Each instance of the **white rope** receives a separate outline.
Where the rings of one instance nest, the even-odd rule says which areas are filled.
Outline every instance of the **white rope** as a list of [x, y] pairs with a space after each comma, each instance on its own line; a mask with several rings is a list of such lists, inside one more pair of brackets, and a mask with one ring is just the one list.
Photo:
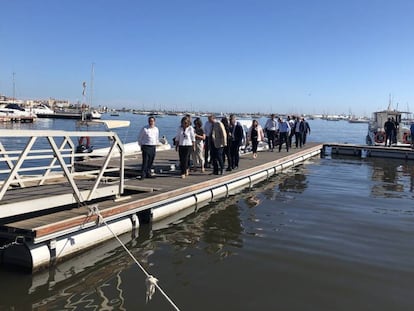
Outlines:
[[146, 296], [146, 302], [151, 301], [152, 296], [155, 292], [155, 288], [157, 288], [167, 300], [175, 309], [179, 311], [179, 308], [175, 304], [162, 289], [158, 284], [158, 279], [148, 273], [145, 269], [134, 256], [125, 245], [119, 238], [112, 230], [109, 225], [104, 219], [100, 212], [99, 208], [95, 205], [96, 206], [88, 207], [91, 213], [97, 215], [98, 219], [98, 225], [104, 223], [108, 229], [115, 238], [121, 245], [127, 253], [144, 273], [147, 277], [145, 282], [147, 287]]

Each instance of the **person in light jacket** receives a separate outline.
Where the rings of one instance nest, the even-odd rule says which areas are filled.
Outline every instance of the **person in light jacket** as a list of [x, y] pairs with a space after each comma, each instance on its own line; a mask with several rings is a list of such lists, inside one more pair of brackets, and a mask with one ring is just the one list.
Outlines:
[[196, 164], [200, 164], [201, 168], [201, 172], [205, 172], [204, 163], [205, 162], [204, 155], [204, 141], [206, 137], [202, 126], [202, 122], [200, 118], [196, 118], [194, 121], [194, 128], [196, 141], [195, 142], [195, 149], [193, 153], [193, 162], [194, 172], [196, 169]]
[[248, 134], [248, 142], [252, 142], [252, 147], [253, 159], [257, 158], [257, 152], [258, 144], [259, 142], [264, 140], [264, 133], [262, 128], [258, 122], [257, 120], [252, 120], [252, 125], [249, 129]]
[[211, 116], [211, 119], [214, 121], [211, 134], [211, 153], [213, 165], [213, 175], [222, 175], [224, 167], [223, 156], [223, 150], [226, 145], [227, 147], [227, 135], [224, 126], [220, 121], [216, 120], [214, 116]]

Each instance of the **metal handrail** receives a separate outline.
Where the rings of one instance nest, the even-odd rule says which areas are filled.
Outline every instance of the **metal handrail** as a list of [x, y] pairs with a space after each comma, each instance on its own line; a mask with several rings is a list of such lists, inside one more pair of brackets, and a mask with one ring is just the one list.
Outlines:
[[[97, 191], [108, 173], [118, 172], [117, 196], [124, 192], [124, 147], [117, 134], [110, 131], [86, 131], [32, 130], [0, 130], [0, 162], [2, 166], [0, 170], [0, 219], [2, 216], [1, 211], [2, 201], [8, 191], [26, 187], [25, 182], [30, 180], [30, 186], [42, 186], [49, 179], [54, 178], [58, 175], [64, 177], [64, 182], [69, 184], [74, 199], [80, 204], [105, 195], [105, 191]], [[92, 140], [98, 137], [106, 137], [110, 146], [108, 153], [103, 158], [103, 164], [99, 170], [93, 169], [75, 173], [75, 163], [78, 158], [88, 157], [88, 153], [82, 153], [76, 152], [78, 139], [87, 135]], [[86, 193], [77, 186], [76, 179], [95, 176], [94, 181]], [[21, 148], [16, 148], [16, 143], [10, 143], [19, 138]], [[31, 171], [36, 173], [24, 178], [23, 174]], [[108, 166], [111, 160], [115, 161], [115, 168]], [[41, 148], [34, 146], [40, 142]], [[114, 157], [115, 150], [120, 151]]]

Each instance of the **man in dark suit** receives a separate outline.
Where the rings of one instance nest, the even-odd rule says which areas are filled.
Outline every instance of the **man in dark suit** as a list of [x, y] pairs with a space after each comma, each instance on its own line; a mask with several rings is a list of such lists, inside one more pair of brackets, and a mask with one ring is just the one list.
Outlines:
[[238, 168], [239, 164], [239, 149], [245, 139], [245, 135], [244, 130], [240, 123], [236, 121], [236, 116], [234, 115], [230, 115], [230, 124], [229, 129], [231, 141], [230, 144], [230, 153], [231, 159], [232, 169], [234, 169]]

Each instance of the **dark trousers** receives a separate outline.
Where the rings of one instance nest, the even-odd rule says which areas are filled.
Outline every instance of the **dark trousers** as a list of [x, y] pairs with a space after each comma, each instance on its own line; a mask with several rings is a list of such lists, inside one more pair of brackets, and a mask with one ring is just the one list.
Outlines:
[[299, 147], [301, 148], [303, 144], [302, 137], [303, 139], [303, 133], [301, 132], [295, 132], [295, 138], [296, 148]]
[[141, 175], [144, 179], [144, 177], [148, 177], [151, 173], [151, 169], [155, 158], [156, 150], [156, 146], [152, 145], [143, 145], [141, 146], [142, 156], [142, 171]]
[[231, 168], [234, 169], [234, 168], [239, 166], [239, 142], [233, 141], [231, 141], [230, 147], [231, 165], [232, 165]]
[[289, 148], [293, 147], [292, 146], [292, 142], [293, 138], [295, 135], [294, 129], [293, 131], [292, 129], [288, 137]]
[[253, 153], [257, 153], [258, 144], [258, 140], [257, 138], [253, 138], [252, 141], [252, 151]]
[[286, 150], [289, 151], [289, 142], [288, 133], [286, 132], [280, 132], [279, 135], [280, 133], [279, 142], [279, 150], [280, 152], [283, 144], [284, 142], [286, 145]]
[[306, 143], [307, 137], [307, 133], [306, 132], [304, 133], [303, 134], [302, 144], [305, 145]]
[[230, 147], [229, 146], [225, 146], [224, 148], [223, 146], [223, 167], [225, 164], [225, 158], [227, 158], [228, 165], [228, 169], [231, 169], [232, 167], [232, 160], [230, 151]]
[[394, 137], [392, 136], [394, 136], [392, 131], [387, 132], [386, 130], [385, 137], [385, 146], [387, 146], [387, 142], [389, 139], [389, 145], [390, 147], [393, 142]]
[[276, 131], [271, 130], [267, 130], [267, 134], [268, 144], [270, 150], [273, 150], [275, 142], [276, 132]]
[[192, 152], [193, 148], [192, 146], [179, 146], [178, 150], [179, 156], [180, 167], [181, 175], [187, 174], [186, 173], [187, 169], [189, 168], [189, 164], [190, 156]]
[[223, 157], [223, 147], [217, 148], [213, 145], [215, 144], [211, 144], [211, 154], [213, 166], [213, 173], [215, 174], [222, 173], [224, 168]]

